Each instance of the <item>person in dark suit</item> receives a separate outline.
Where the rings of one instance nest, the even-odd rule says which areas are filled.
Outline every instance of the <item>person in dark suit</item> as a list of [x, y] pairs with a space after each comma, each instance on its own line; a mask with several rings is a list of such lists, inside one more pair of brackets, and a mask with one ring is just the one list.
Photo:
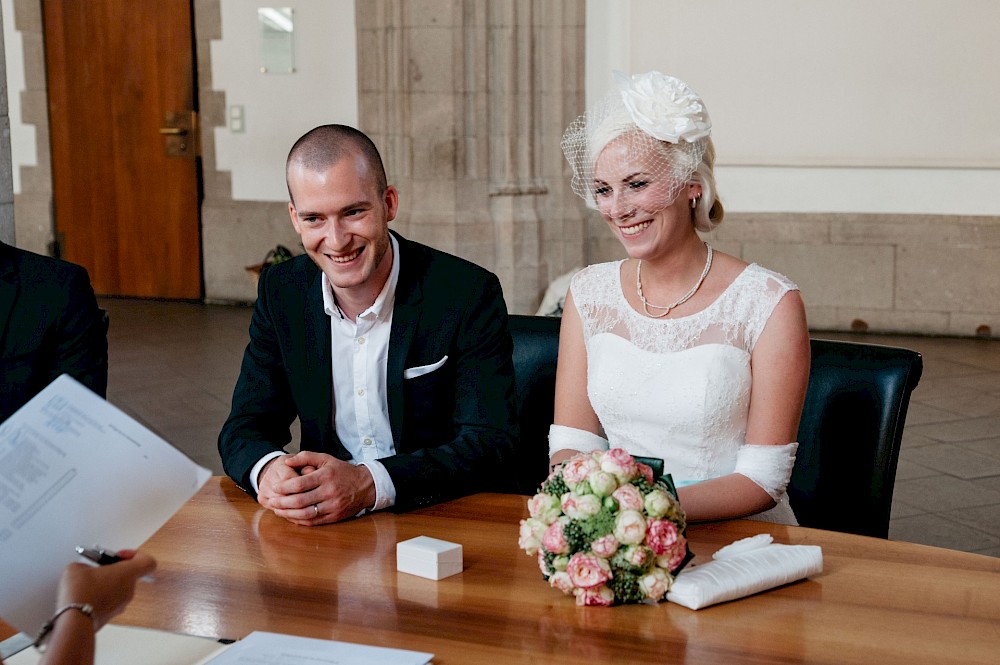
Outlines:
[[[501, 488], [507, 480], [506, 468], [517, 436], [511, 339], [507, 329], [507, 313], [498, 278], [477, 265], [408, 240], [387, 230], [398, 209], [398, 191], [387, 183], [379, 151], [365, 134], [344, 125], [324, 125], [308, 132], [292, 147], [286, 164], [290, 219], [308, 254], [268, 267], [261, 275], [246, 349], [229, 416], [218, 441], [226, 473], [264, 507], [295, 523], [316, 526], [392, 506], [402, 511], [477, 491]], [[289, 427], [297, 416], [300, 422], [301, 452], [289, 455], [282, 449], [290, 440]]]
[[102, 397], [106, 396], [108, 365], [107, 329], [103, 311], [99, 308], [86, 269], [71, 263], [35, 254], [0, 242], [0, 422], [5, 420], [61, 374], [67, 373]]

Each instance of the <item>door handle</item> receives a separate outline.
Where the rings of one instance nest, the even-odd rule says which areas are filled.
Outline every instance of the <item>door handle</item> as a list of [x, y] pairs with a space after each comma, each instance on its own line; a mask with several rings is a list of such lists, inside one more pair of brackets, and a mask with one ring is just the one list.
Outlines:
[[165, 135], [184, 135], [188, 133], [188, 130], [182, 128], [172, 127], [163, 127], [159, 129], [159, 133]]

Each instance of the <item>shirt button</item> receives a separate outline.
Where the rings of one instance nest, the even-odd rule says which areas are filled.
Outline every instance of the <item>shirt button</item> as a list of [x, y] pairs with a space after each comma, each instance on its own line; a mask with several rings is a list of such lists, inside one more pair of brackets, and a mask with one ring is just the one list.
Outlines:
[[364, 396], [365, 392], [365, 390], [364, 388], [361, 388], [357, 389], [357, 395], [360, 396]]
[[362, 443], [366, 446], [370, 446], [374, 443], [373, 442], [371, 438], [365, 438]]
[[358, 337], [356, 341], [360, 345], [364, 344], [365, 342], [366, 341], [364, 336], [360, 336], [362, 337]]

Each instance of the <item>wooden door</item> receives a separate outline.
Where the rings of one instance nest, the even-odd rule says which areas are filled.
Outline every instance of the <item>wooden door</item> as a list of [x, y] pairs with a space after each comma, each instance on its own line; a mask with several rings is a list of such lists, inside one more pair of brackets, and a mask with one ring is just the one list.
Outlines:
[[199, 174], [196, 83], [191, 0], [44, 0], [43, 7], [56, 231], [61, 235], [61, 257], [87, 267], [98, 294], [179, 299], [201, 299], [202, 285], [199, 209]]

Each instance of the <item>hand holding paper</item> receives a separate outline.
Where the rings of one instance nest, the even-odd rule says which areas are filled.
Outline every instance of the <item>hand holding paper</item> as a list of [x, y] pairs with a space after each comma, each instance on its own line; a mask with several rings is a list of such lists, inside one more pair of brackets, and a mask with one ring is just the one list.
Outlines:
[[160, 528], [212, 475], [155, 434], [68, 376], [62, 375], [0, 426], [0, 558], [4, 563], [4, 574], [0, 578], [0, 614], [8, 624], [34, 635], [51, 614], [60, 576], [66, 564], [79, 560], [74, 548], [98, 543], [113, 549], [135, 549]]

